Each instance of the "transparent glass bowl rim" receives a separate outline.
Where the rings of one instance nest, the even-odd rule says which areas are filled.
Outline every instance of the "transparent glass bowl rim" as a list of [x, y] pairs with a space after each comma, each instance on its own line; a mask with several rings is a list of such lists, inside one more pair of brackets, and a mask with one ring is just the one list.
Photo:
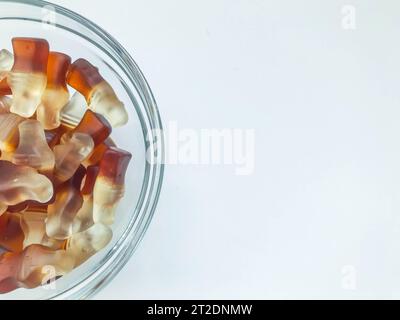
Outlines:
[[[85, 299], [91, 297], [112, 280], [115, 276], [129, 260], [143, 237], [151, 221], [160, 195], [164, 172], [164, 166], [162, 162], [154, 160], [155, 152], [147, 152], [148, 157], [146, 162], [145, 175], [138, 206], [140, 220], [136, 225], [134, 220], [130, 222], [121, 238], [96, 268], [87, 276], [78, 283], [51, 297], [51, 299]], [[155, 132], [162, 132], [162, 123], [154, 96], [141, 70], [130, 55], [115, 38], [93, 22], [78, 14], [61, 6], [49, 2], [38, 0], [0, 0], [0, 4], [5, 3], [21, 4], [40, 8], [51, 6], [55, 9], [57, 14], [73, 20], [80, 25], [100, 38], [112, 49], [113, 57], [123, 68], [129, 81], [136, 89], [142, 101], [145, 111], [139, 116], [142, 126], [146, 150], [151, 147], [150, 141], [157, 141], [156, 151], [160, 158], [164, 158], [164, 143], [162, 135], [154, 136]], [[19, 19], [30, 20], [23, 17], [4, 17], [0, 10], [0, 19]], [[107, 53], [103, 47], [97, 46], [102, 52]], [[55, 27], [63, 27], [56, 23]]]

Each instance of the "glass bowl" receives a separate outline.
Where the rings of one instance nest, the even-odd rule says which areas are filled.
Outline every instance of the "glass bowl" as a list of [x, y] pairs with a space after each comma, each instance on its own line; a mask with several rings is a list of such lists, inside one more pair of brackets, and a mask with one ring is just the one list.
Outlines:
[[9, 294], [1, 295], [0, 299], [82, 299], [90, 297], [97, 292], [114, 277], [130, 258], [148, 228], [156, 206], [161, 187], [163, 175], [163, 165], [159, 159], [163, 157], [164, 147], [161, 132], [162, 126], [154, 97], [141, 71], [125, 49], [111, 36], [95, 24], [83, 17], [67, 9], [47, 2], [35, 0], [25, 1], [0, 1], [0, 36], [1, 48], [11, 49], [11, 37], [33, 37], [47, 39], [52, 51], [59, 51], [70, 55], [72, 59], [84, 58], [97, 66], [105, 79], [112, 85], [118, 96], [125, 104], [129, 114], [129, 121], [126, 126], [114, 129], [111, 137], [118, 146], [132, 153], [133, 157], [127, 173], [125, 197], [121, 201], [117, 211], [115, 222], [113, 226], [113, 239], [109, 245], [71, 273], [59, 279], [52, 285], [35, 289], [19, 289]]

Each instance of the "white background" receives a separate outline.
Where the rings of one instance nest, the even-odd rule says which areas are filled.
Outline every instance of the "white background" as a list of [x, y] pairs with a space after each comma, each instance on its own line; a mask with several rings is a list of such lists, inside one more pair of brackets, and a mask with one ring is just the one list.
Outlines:
[[[233, 166], [167, 166], [163, 190], [153, 222], [137, 252], [122, 271], [97, 297], [109, 299], [208, 299], [327, 298], [387, 298], [400, 297], [400, 45], [400, 5], [398, 1], [244, 0], [128, 0], [96, 1], [66, 0], [56, 2], [80, 13], [97, 23], [117, 38], [138, 63], [153, 89], [165, 125], [176, 120], [180, 128], [239, 128], [256, 130], [256, 166], [253, 176], [235, 176]], [[354, 5], [356, 9], [356, 30], [342, 29], [342, 5]]]

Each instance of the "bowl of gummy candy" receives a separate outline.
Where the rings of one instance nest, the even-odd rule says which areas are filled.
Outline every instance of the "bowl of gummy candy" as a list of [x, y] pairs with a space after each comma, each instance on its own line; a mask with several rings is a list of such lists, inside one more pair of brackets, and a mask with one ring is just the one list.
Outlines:
[[105, 31], [83, 17], [64, 8], [41, 1], [0, 1], [0, 158], [0, 299], [79, 299], [91, 297], [115, 276], [131, 256], [149, 226], [158, 198], [162, 182], [163, 167], [159, 160], [163, 153], [163, 142], [159, 134], [161, 126], [158, 110], [151, 91], [141, 71], [123, 47]]

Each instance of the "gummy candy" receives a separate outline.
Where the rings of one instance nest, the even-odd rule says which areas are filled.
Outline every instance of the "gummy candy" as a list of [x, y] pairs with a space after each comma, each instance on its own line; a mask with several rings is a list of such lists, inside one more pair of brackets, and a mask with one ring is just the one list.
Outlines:
[[65, 80], [68, 69], [71, 63], [71, 58], [64, 54], [56, 52], [50, 52], [48, 57], [47, 74], [47, 87], [43, 94], [41, 103], [37, 110], [37, 118], [42, 124], [45, 129], [48, 130], [54, 129], [59, 127], [61, 123], [60, 116], [61, 109], [69, 102], [69, 94]]
[[48, 217], [46, 221], [46, 232], [49, 237], [60, 240], [64, 240], [71, 236], [74, 219], [83, 204], [83, 198], [80, 191], [82, 181], [86, 173], [86, 169], [82, 166], [80, 166], [72, 178], [57, 188], [56, 193], [56, 198], [54, 203], [48, 206]]
[[20, 223], [22, 231], [24, 235], [23, 248], [25, 248], [33, 244], [38, 244], [43, 245], [52, 249], [61, 249], [65, 246], [65, 241], [61, 241], [48, 237], [46, 233], [46, 225], [47, 213], [27, 211], [21, 214], [21, 219]]
[[2, 152], [2, 159], [4, 159], [4, 153], [8, 153], [13, 152], [17, 148], [19, 140], [19, 135], [18, 128], [19, 124], [26, 120], [25, 119], [15, 114], [9, 113], [0, 114], [0, 149]]
[[54, 178], [56, 179], [56, 183], [61, 183], [66, 181], [72, 177], [79, 166], [90, 154], [93, 150], [94, 144], [93, 140], [90, 135], [83, 133], [74, 133], [71, 138], [65, 143], [55, 146], [53, 150], [55, 157], [55, 161]]
[[41, 245], [31, 245], [20, 252], [5, 253], [0, 256], [0, 293], [6, 293], [14, 290], [18, 288], [35, 288], [55, 280], [59, 277], [69, 273], [73, 268], [76, 260], [64, 250], [53, 250]]
[[0, 96], [0, 114], [10, 113], [10, 106], [11, 108], [12, 99], [6, 96]]
[[[99, 70], [84, 59], [78, 59], [72, 64], [68, 55], [50, 50], [47, 40], [35, 38], [12, 38], [13, 53], [0, 49], [0, 252], [8, 251], [0, 255], [0, 293], [6, 293], [21, 288], [36, 288], [70, 272], [108, 245], [113, 234], [110, 226], [113, 222], [118, 204], [125, 191], [125, 175], [132, 156], [129, 152], [117, 148], [111, 137], [112, 127], [123, 125], [128, 121], [127, 111], [108, 82], [100, 75]], [[70, 99], [68, 84], [76, 90]]]
[[0, 50], [0, 80], [2, 80], [6, 78], [8, 74], [11, 70], [14, 63], [14, 58], [12, 53], [5, 49], [1, 49], [3, 50]]
[[50, 200], [53, 195], [53, 186], [50, 180], [45, 176], [38, 173], [35, 169], [25, 166], [18, 166], [8, 161], [0, 160], [0, 203], [7, 205], [15, 205], [23, 202], [27, 200], [31, 200], [44, 203]]
[[4, 213], [5, 212], [8, 210], [8, 206], [2, 203], [0, 203], [0, 215], [1, 217]]
[[84, 165], [88, 166], [95, 165], [99, 164], [99, 163], [103, 157], [105, 152], [107, 151], [109, 147], [116, 147], [115, 143], [109, 138], [108, 138], [103, 142], [95, 147], [89, 158], [84, 161]]
[[86, 100], [84, 96], [76, 91], [70, 100], [67, 105], [62, 108], [60, 118], [61, 116], [61, 123], [69, 127], [73, 128], [77, 126], [83, 117], [87, 108], [87, 104]]
[[100, 168], [98, 176], [96, 180], [93, 194], [94, 196], [93, 219], [95, 223], [99, 222], [108, 225], [112, 224], [114, 220], [115, 211], [119, 201], [123, 196], [125, 191], [124, 184], [127, 168], [132, 156], [129, 152], [111, 146], [105, 153], [100, 163]]
[[16, 205], [8, 206], [6, 210], [11, 213], [21, 213], [27, 210], [29, 206], [30, 201], [25, 201]]
[[10, 95], [12, 93], [11, 90], [11, 89], [8, 83], [7, 78], [2, 79], [4, 80], [0, 80], [0, 95], [4, 96], [6, 95]]
[[62, 136], [67, 130], [67, 128], [62, 125], [56, 129], [51, 130], [47, 130], [45, 131], [45, 135], [48, 146], [52, 149], [57, 145], [59, 144]]
[[47, 41], [43, 39], [27, 38], [13, 38], [12, 41], [14, 53], [14, 64], [11, 71], [8, 74], [7, 79], [13, 95], [13, 102], [11, 108], [11, 112], [15, 113], [23, 117], [29, 118], [34, 114], [41, 101], [42, 95], [46, 89], [47, 79], [47, 66], [49, 51], [49, 45]]
[[25, 165], [37, 169], [40, 173], [49, 174], [53, 171], [55, 163], [55, 157], [47, 142], [43, 128], [40, 122], [36, 120], [26, 120], [19, 125], [19, 144], [12, 157], [12, 163], [19, 165]]
[[16, 213], [10, 213], [6, 212], [0, 216], [0, 246], [9, 251], [16, 252], [20, 252], [23, 248], [24, 235], [20, 225], [20, 215]]
[[99, 223], [96, 223], [88, 229], [82, 232], [76, 233], [69, 238], [67, 242], [66, 249], [67, 253], [75, 258], [75, 266], [78, 266], [84, 262], [96, 253], [105, 247], [110, 241], [112, 237], [112, 230], [107, 226], [103, 225]]
[[65, 133], [61, 139], [61, 143], [66, 143], [74, 134], [79, 133], [86, 134], [92, 137], [95, 146], [97, 146], [105, 140], [110, 134], [112, 130], [107, 120], [101, 115], [94, 112], [90, 110], [87, 110], [79, 124], [71, 131], [66, 134]]
[[94, 224], [93, 219], [93, 191], [95, 182], [99, 172], [99, 166], [89, 166], [86, 171], [86, 175], [85, 177], [84, 184], [81, 190], [81, 193], [83, 197], [83, 204], [81, 208], [76, 215], [73, 224], [73, 233], [81, 232], [86, 230]]
[[98, 69], [84, 59], [77, 59], [71, 66], [67, 78], [67, 83], [83, 95], [84, 95], [87, 101], [89, 108], [95, 112], [102, 114], [110, 123], [114, 127], [122, 126], [128, 122], [128, 115], [123, 103], [119, 100], [111, 86], [104, 79], [100, 74]]

